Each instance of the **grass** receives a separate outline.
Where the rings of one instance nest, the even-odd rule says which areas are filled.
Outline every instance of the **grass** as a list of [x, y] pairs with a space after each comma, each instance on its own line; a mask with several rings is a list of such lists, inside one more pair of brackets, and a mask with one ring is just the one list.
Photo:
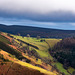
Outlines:
[[0, 41], [0, 48], [5, 51], [13, 55], [14, 55], [19, 59], [23, 57], [21, 52], [20, 52], [15, 49], [14, 49], [8, 45], [3, 42]]
[[35, 50], [40, 54], [40, 56], [44, 57], [48, 57], [48, 53], [44, 51], [39, 50]]
[[41, 59], [38, 59], [37, 63], [39, 64], [43, 64], [42, 63]]
[[[14, 36], [14, 38], [16, 38], [15, 41], [20, 44], [20, 42], [17, 40], [16, 39], [19, 39], [26, 42], [38, 47], [39, 49], [36, 49], [34, 48], [40, 56], [40, 57], [43, 57], [43, 58], [46, 57], [46, 58], [50, 58], [51, 60], [53, 60], [53, 57], [49, 54], [48, 49], [49, 49], [49, 45], [50, 45], [51, 48], [58, 42], [62, 39], [45, 39], [46, 40], [46, 42], [45, 41], [42, 42], [40, 40], [44, 38], [38, 39], [37, 38], [32, 38], [31, 36], [30, 38], [25, 37], [24, 38], [22, 36], [11, 35]], [[21, 61], [14, 61], [19, 64], [23, 66], [25, 66], [29, 68], [31, 68], [39, 71], [43, 73], [46, 73], [46, 74], [51, 75], [52, 74], [52, 75], [56, 75], [56, 74], [54, 74], [53, 73], [32, 65], [24, 62], [21, 62]], [[56, 65], [57, 67], [61, 72], [64, 72], [65, 74], [68, 75], [68, 73], [67, 70], [66, 70], [63, 68], [63, 65], [61, 63], [57, 62], [52, 65]], [[2, 41], [8, 43], [10, 42], [4, 37], [0, 35], [0, 39]], [[37, 63], [41, 64], [42, 62], [41, 59], [38, 59]], [[73, 73], [74, 69], [70, 68], [68, 69], [70, 71], [71, 70]], [[23, 43], [23, 45], [22, 45], [21, 48], [22, 46], [27, 46], [26, 44]], [[30, 46], [30, 51], [33, 47]], [[10, 55], [10, 57], [16, 58]], [[46, 43], [46, 42], [48, 42]], [[50, 44], [48, 45], [48, 44]]]
[[46, 57], [51, 59], [52, 61], [53, 59], [53, 57], [48, 53], [50, 52], [46, 51], [36, 50], [41, 57]]
[[60, 72], [64, 72], [66, 75], [70, 75], [69, 74], [66, 69], [64, 69], [62, 64], [58, 62], [52, 64], [55, 65], [56, 65], [57, 68]]
[[62, 39], [45, 39], [48, 44], [49, 44], [50, 48], [52, 48], [55, 44], [61, 40]]
[[[44, 51], [48, 51], [48, 47], [49, 48], [46, 42], [40, 42], [41, 39], [38, 39], [30, 37], [29, 39], [26, 37], [22, 38], [24, 37], [20, 36], [12, 35], [15, 37], [13, 38], [19, 39], [26, 42], [38, 47], [40, 49], [38, 50]], [[24, 47], [24, 44], [23, 45]]]
[[[13, 73], [16, 73], [16, 70], [18, 72], [20, 71], [23, 74], [22, 72], [24, 71], [24, 73], [25, 75], [57, 75], [54, 73], [41, 68], [43, 68], [37, 67], [25, 62], [23, 62], [19, 60], [16, 60], [16, 59], [13, 60], [13, 58], [9, 56], [10, 53], [7, 53], [8, 52], [2, 51], [1, 53], [5, 56], [8, 57], [9, 60], [12, 61], [13, 63], [16, 63], [15, 67], [14, 65], [12, 65], [10, 71], [11, 71], [10, 74], [12, 71], [11, 69], [15, 70], [15, 71], [13, 71]], [[26, 68], [27, 70], [23, 70], [23, 67]], [[17, 68], [17, 65], [19, 65], [19, 68]], [[39, 60], [39, 63], [41, 63], [41, 61]], [[37, 72], [40, 72], [37, 74]], [[8, 75], [10, 75], [9, 72]], [[17, 74], [14, 74], [14, 75], [17, 75]], [[33, 74], [31, 73], [34, 72]], [[31, 72], [30, 74], [29, 72]], [[4, 68], [5, 69], [6, 67]], [[41, 74], [41, 73], [43, 73]], [[21, 71], [20, 70], [21, 70]], [[35, 72], [34, 72], [35, 71]], [[28, 72], [28, 73], [27, 73]], [[12, 75], [12, 74], [11, 75]]]
[[0, 35], [0, 41], [10, 44], [9, 40], [4, 37], [5, 36]]
[[[31, 38], [24, 37], [24, 38], [21, 36], [11, 35], [15, 37], [13, 38], [19, 39], [26, 42], [38, 47], [43, 50], [47, 48], [49, 46], [45, 43], [47, 42], [40, 42], [41, 39], [38, 39], [30, 37]], [[43, 48], [40, 48], [41, 47]]]
[[[48, 51], [49, 47], [50, 44], [50, 48], [51, 47], [55, 46], [53, 45], [60, 41], [60, 39], [51, 39], [41, 38], [39, 39], [31, 37], [28, 38], [26, 37], [23, 38], [22, 36], [12, 35], [14, 38], [19, 39], [23, 41], [38, 47], [39, 49], [39, 50], [34, 48], [40, 56], [40, 57], [44, 57], [49, 58], [52, 60], [53, 60], [53, 58], [49, 53]], [[45, 42], [46, 41], [41, 42], [40, 40], [43, 39], [47, 41]], [[29, 46], [30, 50], [34, 47]], [[23, 46], [26, 46], [26, 44], [23, 44]], [[49, 44], [48, 46], [48, 42]]]
[[75, 71], [75, 69], [71, 67], [69, 67], [68, 70], [71, 74], [73, 71]]
[[[14, 38], [19, 39], [26, 42], [38, 47], [39, 48], [39, 50], [34, 48], [40, 56], [40, 57], [42, 57], [42, 58], [48, 58], [50, 59], [53, 60], [53, 57], [49, 54], [48, 50], [50, 45], [50, 48], [52, 48], [56, 43], [59, 42], [61, 39], [52, 39], [52, 38], [49, 38], [49, 39], [45, 38], [45, 41], [42, 42], [40, 40], [44, 38], [38, 39], [36, 38], [29, 37], [29, 38], [25, 37], [24, 38], [22, 36], [15, 36], [15, 35], [11, 35], [14, 36]], [[63, 68], [63, 65], [61, 63], [58, 62], [54, 63], [61, 72], [64, 72], [65, 74], [68, 75], [68, 73], [67, 70], [66, 70]], [[38, 63], [41, 63], [41, 61], [39, 60]], [[31, 48], [33, 48], [33, 47], [30, 47], [30, 50], [31, 50]], [[24, 47], [24, 44], [23, 44]], [[47, 41], [45, 42], [45, 41]]]
[[[12, 35], [15, 37], [13, 38], [19, 39], [26, 42], [38, 47], [39, 49], [40, 50], [36, 49], [35, 49], [40, 56], [40, 57], [44, 58], [48, 58], [52, 60], [53, 60], [53, 57], [49, 54], [48, 50], [50, 45], [50, 48], [52, 48], [55, 44], [61, 40], [62, 39], [53, 39], [51, 38], [47, 39], [46, 38], [44, 42], [40, 42], [41, 39], [42, 39], [44, 38], [39, 39], [34, 38], [30, 37], [30, 38], [25, 37], [23, 38], [22, 36], [18, 36]], [[62, 64], [58, 62], [57, 62], [55, 63], [54, 63], [60, 71], [65, 73], [67, 75], [68, 75], [68, 74], [67, 70], [64, 69]], [[40, 59], [38, 62], [39, 63], [41, 63]], [[31, 46], [30, 49], [32, 48]], [[45, 43], [45, 41], [46, 41], [46, 42]]]
[[32, 69], [40, 71], [40, 72], [45, 74], [48, 75], [56, 75], [56, 74], [46, 70], [39, 67], [34, 66], [30, 64], [24, 62], [18, 61], [19, 62], [15, 62], [21, 64], [23, 66], [25, 66], [29, 68], [33, 68]]
[[[36, 49], [35, 49], [41, 57], [50, 57], [52, 60], [52, 58], [48, 51], [49, 47], [47, 43], [45, 42], [40, 42], [41, 39], [43, 39], [43, 38], [39, 39], [30, 37], [29, 39], [26, 37], [23, 38], [22, 36], [14, 36], [14, 38], [19, 39], [26, 42], [38, 47], [39, 49], [40, 50]], [[31, 48], [31, 47], [30, 46], [30, 48]]]

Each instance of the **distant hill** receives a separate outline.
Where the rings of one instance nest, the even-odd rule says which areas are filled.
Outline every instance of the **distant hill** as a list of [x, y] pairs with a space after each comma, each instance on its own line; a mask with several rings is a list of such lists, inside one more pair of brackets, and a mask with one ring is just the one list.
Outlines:
[[8, 26], [1, 24], [0, 25], [0, 31], [7, 32], [7, 33], [18, 34], [19, 33], [23, 36], [27, 36], [25, 35], [30, 34], [30, 36], [35, 37], [38, 35], [42, 37], [46, 37], [45, 38], [47, 37], [54, 38], [63, 38], [75, 36], [75, 30], [62, 30], [56, 29], [44, 28], [36, 27], [28, 26], [24, 26], [14, 25]]

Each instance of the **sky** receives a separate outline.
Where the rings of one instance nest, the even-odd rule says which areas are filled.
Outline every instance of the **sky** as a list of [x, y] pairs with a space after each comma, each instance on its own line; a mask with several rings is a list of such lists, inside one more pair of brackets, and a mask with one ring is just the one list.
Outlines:
[[51, 28], [58, 29], [71, 30], [75, 30], [75, 0], [0, 0], [0, 22], [1, 24], [12, 25], [18, 25], [33, 26], [38, 27]]

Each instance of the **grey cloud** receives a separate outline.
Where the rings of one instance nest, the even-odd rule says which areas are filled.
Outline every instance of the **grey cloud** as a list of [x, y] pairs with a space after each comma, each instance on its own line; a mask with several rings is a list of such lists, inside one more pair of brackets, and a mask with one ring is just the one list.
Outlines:
[[75, 20], [75, 11], [74, 7], [75, 9], [75, 3], [74, 5], [75, 1], [75, 0], [61, 0], [63, 1], [59, 0], [0, 0], [0, 17], [14, 18], [27, 19], [36, 21], [49, 22], [67, 22], [71, 21], [69, 22], [74, 22]]

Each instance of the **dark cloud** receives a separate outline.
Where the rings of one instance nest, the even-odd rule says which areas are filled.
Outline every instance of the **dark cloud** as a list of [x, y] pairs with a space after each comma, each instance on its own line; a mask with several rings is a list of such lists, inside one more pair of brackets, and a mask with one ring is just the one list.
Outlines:
[[75, 3], [74, 5], [75, 1], [75, 0], [61, 0], [63, 1], [59, 0], [36, 0], [38, 1], [34, 0], [0, 0], [0, 17], [7, 18], [11, 18], [26, 19], [35, 21], [46, 22], [75, 22]]
[[69, 12], [65, 12], [61, 11], [60, 13], [60, 11], [56, 12], [51, 12], [47, 14], [40, 14], [28, 12], [22, 13], [23, 14], [20, 13], [16, 14], [18, 13], [13, 14], [15, 13], [12, 13], [0, 11], [0, 17], [9, 18], [14, 18], [23, 19], [27, 19], [35, 21], [46, 22], [75, 22], [75, 15], [73, 13]]

